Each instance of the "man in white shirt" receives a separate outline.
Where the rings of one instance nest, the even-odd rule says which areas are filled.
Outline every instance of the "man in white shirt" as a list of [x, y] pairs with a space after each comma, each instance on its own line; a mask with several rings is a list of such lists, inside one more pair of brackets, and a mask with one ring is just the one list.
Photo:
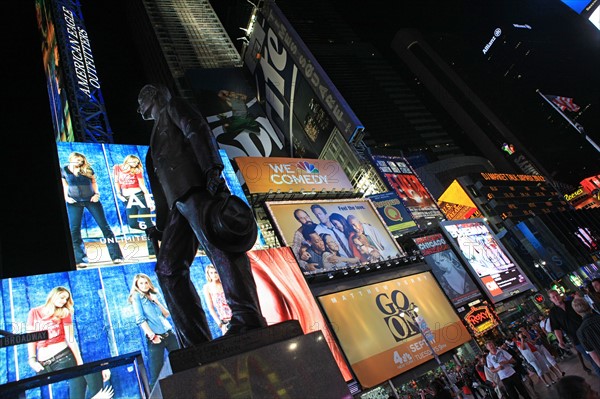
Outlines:
[[490, 352], [486, 359], [487, 367], [493, 372], [497, 373], [505, 387], [510, 398], [519, 399], [519, 394], [525, 399], [531, 399], [531, 398], [519, 375], [515, 371], [512, 365], [515, 361], [509, 353], [501, 349], [497, 348], [493, 341], [487, 341], [486, 346]]

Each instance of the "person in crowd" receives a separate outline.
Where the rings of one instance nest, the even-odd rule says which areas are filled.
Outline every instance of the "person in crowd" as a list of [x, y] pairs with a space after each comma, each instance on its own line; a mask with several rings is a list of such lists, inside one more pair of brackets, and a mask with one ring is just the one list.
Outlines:
[[170, 323], [167, 319], [169, 312], [159, 300], [157, 296], [158, 292], [152, 282], [149, 276], [143, 273], [135, 274], [133, 281], [128, 300], [133, 307], [136, 324], [140, 327], [146, 338], [146, 342], [148, 347], [150, 382], [151, 388], [157, 380], [164, 363], [165, 350], [169, 352], [180, 348], [178, 342]]
[[[138, 156], [131, 154], [125, 157], [122, 164], [114, 165], [113, 170], [114, 185], [118, 199], [123, 202], [126, 210], [128, 225], [133, 229], [144, 231], [154, 226], [151, 215], [154, 205], [151, 195], [146, 185], [143, 173], [143, 164]], [[148, 254], [151, 256], [156, 255], [151, 240], [147, 241]]]
[[296, 256], [298, 260], [300, 267], [304, 270], [308, 271], [312, 271], [312, 266], [307, 264], [303, 258], [306, 258], [306, 253], [304, 250], [304, 257], [301, 256], [301, 248], [304, 244], [305, 249], [309, 247], [309, 246], [302, 233], [302, 230], [305, 225], [315, 225], [314, 221], [306, 211], [302, 209], [296, 209], [293, 214], [295, 219], [300, 223], [299, 227], [294, 233], [291, 249]]
[[426, 394], [430, 394], [429, 398], [436, 399], [451, 399], [454, 397], [450, 391], [446, 386], [445, 382], [439, 378], [435, 378], [430, 384], [428, 390], [421, 390], [419, 394], [420, 394], [421, 399], [427, 398]]
[[546, 387], [550, 387], [550, 384], [556, 383], [556, 379], [554, 379], [543, 356], [540, 354], [535, 345], [530, 339], [526, 330], [523, 326], [517, 336], [516, 344], [525, 360], [529, 363], [543, 382], [545, 383]]
[[77, 268], [86, 268], [89, 262], [81, 232], [82, 219], [84, 210], [87, 209], [96, 222], [106, 240], [109, 255], [113, 262], [118, 264], [124, 261], [121, 250], [110, 227], [100, 200], [101, 196], [94, 171], [84, 154], [77, 152], [72, 152], [69, 156], [69, 163], [61, 168], [61, 173], [64, 195], [66, 203], [72, 241]]
[[342, 256], [348, 258], [352, 257], [348, 244], [347, 238], [344, 237], [344, 233], [339, 230], [335, 228], [327, 212], [324, 207], [318, 204], [313, 204], [310, 209], [320, 222], [317, 226], [316, 231], [321, 235], [326, 234], [330, 234], [338, 242], [339, 252]]
[[582, 322], [576, 333], [582, 347], [591, 358], [597, 367], [595, 369], [597, 370], [600, 365], [600, 315], [594, 312], [588, 303], [584, 300], [580, 298], [575, 298], [572, 304], [573, 309], [582, 317]]
[[205, 270], [205, 274], [207, 283], [203, 287], [203, 293], [209, 312], [221, 330], [222, 334], [226, 334], [232, 315], [232, 313], [227, 302], [217, 269], [213, 264], [208, 264]]
[[[74, 303], [70, 292], [66, 287], [58, 286], [50, 290], [44, 305], [31, 309], [28, 315], [27, 324], [27, 331], [48, 331], [48, 339], [27, 344], [29, 359], [29, 366], [39, 375], [76, 366], [83, 364], [82, 356], [77, 342], [75, 338], [72, 315], [74, 310]], [[92, 395], [98, 393], [103, 389], [102, 374], [100, 372], [73, 378], [68, 381], [69, 387], [69, 399], [84, 399], [86, 395], [86, 387]], [[100, 395], [99, 397], [109, 397]]]
[[589, 303], [593, 310], [599, 313], [600, 313], [600, 293], [599, 293], [594, 290], [593, 283], [590, 281], [584, 288], [584, 299]]
[[486, 360], [488, 353], [489, 352], [485, 352], [482, 356], [479, 357], [479, 363], [484, 373], [486, 384], [492, 388], [495, 396], [499, 399], [506, 397], [505, 391], [501, 381], [497, 373], [491, 371], [487, 365]]
[[457, 379], [456, 383], [457, 387], [461, 390], [463, 394], [468, 395], [472, 395], [476, 399], [482, 398], [482, 396], [478, 389], [474, 388], [473, 385], [476, 380], [475, 376], [470, 372], [468, 368], [464, 368], [459, 365], [455, 365], [455, 375]]
[[591, 280], [591, 285], [593, 289], [596, 294], [600, 295], [600, 277], [597, 277]]
[[490, 371], [497, 373], [507, 391], [509, 399], [510, 398], [518, 399], [520, 394], [525, 399], [532, 399], [528, 392], [519, 375], [514, 369], [512, 365], [516, 362], [509, 353], [502, 349], [497, 347], [493, 341], [487, 341], [486, 348], [490, 351], [486, 359], [486, 363]]
[[305, 240], [309, 245], [306, 251], [307, 254], [310, 255], [310, 259], [307, 263], [305, 270], [311, 272], [323, 271], [324, 267], [323, 260], [323, 255], [326, 249], [324, 241], [316, 231], [316, 224], [307, 224], [303, 226], [302, 232]]
[[347, 257], [343, 255], [340, 251], [339, 242], [331, 235], [326, 233], [322, 233], [321, 237], [325, 244], [326, 249], [322, 256], [324, 268], [326, 270], [335, 270], [340, 268], [344, 268], [348, 266], [355, 265], [360, 263], [359, 259], [355, 257]]
[[[600, 366], [596, 364], [582, 346], [577, 335], [577, 332], [582, 322], [582, 317], [572, 308], [572, 301], [565, 301], [563, 297], [555, 290], [548, 290], [548, 296], [555, 306], [550, 309], [550, 318], [551, 326], [557, 338], [560, 347], [566, 350], [567, 348], [564, 333], [565, 332], [572, 341], [577, 351], [584, 358], [591, 362], [596, 374], [600, 376]], [[585, 365], [582, 359], [582, 365], [589, 370]]]
[[548, 365], [550, 371], [555, 374], [556, 378], [560, 378], [566, 374], [560, 367], [557, 362], [555, 357], [550, 351], [551, 346], [548, 342], [547, 337], [547, 333], [541, 329], [537, 323], [532, 323], [529, 330], [526, 331], [530, 338], [535, 344], [536, 348], [545, 361]]
[[600, 395], [582, 376], [570, 375], [562, 378], [561, 379], [556, 386], [556, 390], [560, 399], [600, 399]]

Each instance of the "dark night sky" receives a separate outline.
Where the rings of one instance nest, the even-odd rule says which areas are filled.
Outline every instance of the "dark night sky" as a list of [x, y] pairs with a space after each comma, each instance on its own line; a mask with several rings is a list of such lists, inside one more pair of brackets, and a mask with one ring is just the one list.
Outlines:
[[[33, 0], [9, 1], [5, 6], [5, 20], [2, 25], [3, 85], [2, 118], [9, 123], [3, 132], [3, 156], [4, 206], [2, 237], [2, 276], [41, 273], [45, 271], [66, 269], [64, 263], [68, 256], [68, 247], [63, 235], [65, 223], [56, 155], [53, 150], [52, 129]], [[150, 129], [135, 113], [137, 92], [146, 81], [141, 71], [139, 58], [130, 38], [123, 2], [115, 0], [81, 0], [84, 14], [110, 122], [117, 143], [146, 144]], [[420, 25], [432, 30], [447, 30], [454, 33], [461, 33], [461, 26], [478, 26], [487, 37], [486, 24], [474, 24], [466, 20], [481, 11], [492, 20], [506, 18], [500, 12], [490, 16], [489, 2], [467, 2], [480, 8], [467, 11], [462, 1], [446, 1], [443, 8], [431, 6], [431, 2], [397, 1], [364, 3], [351, 0], [343, 7], [355, 23], [373, 27], [373, 32], [385, 26], [393, 33], [396, 24], [381, 24], [381, 13], [373, 12], [363, 7], [380, 7], [389, 16], [397, 16], [397, 25], [413, 26]], [[593, 34], [572, 15], [565, 19], [554, 17], [556, 26], [548, 28], [549, 35], [540, 40], [557, 43], [556, 55], [562, 45], [572, 59], [560, 60], [564, 63], [598, 65], [600, 34]], [[598, 82], [599, 71], [588, 67], [588, 76], [582, 76], [575, 85], [574, 92], [587, 95], [596, 107], [600, 109], [600, 87], [591, 87], [589, 82]], [[528, 12], [533, 20], [545, 7], [538, 8], [541, 0], [520, 1], [514, 4], [530, 4]], [[571, 43], [581, 43], [582, 52], [574, 52]], [[246, 2], [230, 0], [223, 3], [231, 6]], [[596, 52], [582, 57], [590, 48]], [[394, 9], [388, 9], [389, 4], [397, 4]], [[544, 67], [535, 74], [545, 74]], [[581, 40], [570, 40], [579, 34]], [[476, 39], [478, 33], [474, 31], [471, 36]], [[595, 113], [597, 120], [600, 113], [596, 108]], [[548, 68], [553, 74], [555, 68]], [[589, 74], [596, 75], [591, 80]]]

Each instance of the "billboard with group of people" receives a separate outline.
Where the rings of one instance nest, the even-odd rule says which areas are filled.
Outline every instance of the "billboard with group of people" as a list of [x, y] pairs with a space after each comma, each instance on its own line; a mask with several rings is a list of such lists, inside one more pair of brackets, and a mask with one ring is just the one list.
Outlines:
[[290, 246], [304, 274], [312, 274], [346, 269], [405, 256], [405, 251], [396, 243], [370, 201], [366, 199], [353, 200], [295, 201], [267, 202], [266, 205], [283, 245]]

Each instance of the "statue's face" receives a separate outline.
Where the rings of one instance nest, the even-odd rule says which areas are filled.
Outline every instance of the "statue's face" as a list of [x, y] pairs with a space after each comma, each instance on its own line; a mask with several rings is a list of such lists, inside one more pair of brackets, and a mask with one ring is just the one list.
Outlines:
[[153, 105], [155, 104], [157, 93], [157, 89], [152, 86], [144, 86], [140, 92], [138, 99], [138, 105], [139, 103], [138, 111], [141, 115], [144, 120], [150, 120], [154, 119], [152, 113]]

